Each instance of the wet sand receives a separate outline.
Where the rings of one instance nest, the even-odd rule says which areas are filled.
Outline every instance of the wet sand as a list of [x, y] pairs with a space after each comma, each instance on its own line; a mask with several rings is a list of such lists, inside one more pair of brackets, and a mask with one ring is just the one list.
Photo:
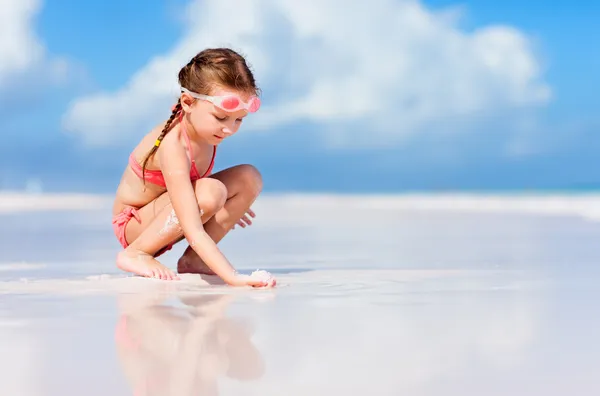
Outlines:
[[[31, 211], [3, 210], [0, 234], [4, 242], [0, 268], [0, 346], [1, 394], [14, 396], [69, 395], [320, 395], [482, 395], [552, 395], [600, 393], [600, 383], [594, 375], [600, 355], [599, 335], [599, 252], [600, 224], [588, 215], [596, 205], [575, 211], [566, 203], [540, 213], [526, 208], [550, 207], [541, 203], [490, 205], [489, 199], [476, 208], [477, 199], [462, 208], [442, 200], [423, 197], [412, 202], [390, 199], [367, 202], [349, 198], [333, 203], [324, 198], [301, 201], [296, 197], [268, 197], [256, 203], [257, 223], [248, 229], [234, 231], [220, 246], [238, 268], [249, 272], [260, 267], [276, 274], [281, 286], [272, 290], [231, 289], [196, 276], [185, 276], [182, 282], [164, 282], [124, 276], [113, 265], [118, 248], [111, 231], [108, 207], [99, 201], [86, 209]], [[163, 257], [172, 267], [186, 246], [180, 245]]]

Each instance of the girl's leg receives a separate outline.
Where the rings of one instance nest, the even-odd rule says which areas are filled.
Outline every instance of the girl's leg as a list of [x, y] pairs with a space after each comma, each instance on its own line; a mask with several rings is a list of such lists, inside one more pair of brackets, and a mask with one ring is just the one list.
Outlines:
[[[209, 236], [217, 243], [227, 234], [248, 210], [262, 190], [262, 177], [258, 170], [252, 165], [239, 165], [217, 172], [209, 177], [221, 181], [227, 189], [227, 199], [223, 208], [218, 211], [205, 225], [205, 229]], [[214, 273], [200, 258], [189, 245], [178, 262], [178, 273], [196, 273], [214, 275]]]
[[[133, 218], [128, 224], [126, 230], [126, 238], [130, 243], [128, 247], [117, 255], [117, 266], [124, 271], [147, 277], [168, 280], [179, 278], [173, 272], [155, 259], [154, 255], [165, 247], [182, 239], [183, 233], [175, 215], [167, 193], [163, 193], [157, 199], [138, 210], [140, 222]], [[203, 211], [202, 220], [204, 224], [223, 207], [227, 196], [225, 186], [218, 180], [206, 178], [194, 182], [195, 191], [199, 206]]]

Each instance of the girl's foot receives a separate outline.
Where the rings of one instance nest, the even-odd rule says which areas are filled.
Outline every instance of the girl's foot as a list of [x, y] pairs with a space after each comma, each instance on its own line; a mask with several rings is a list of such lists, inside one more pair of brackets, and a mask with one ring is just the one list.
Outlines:
[[216, 275], [202, 260], [189, 246], [182, 256], [178, 261], [177, 270], [179, 274], [188, 273], [195, 274], [212, 275]]
[[132, 273], [140, 276], [164, 280], [179, 280], [180, 278], [172, 271], [166, 267], [149, 254], [128, 247], [128, 248], [118, 253], [116, 262], [118, 268], [124, 271]]

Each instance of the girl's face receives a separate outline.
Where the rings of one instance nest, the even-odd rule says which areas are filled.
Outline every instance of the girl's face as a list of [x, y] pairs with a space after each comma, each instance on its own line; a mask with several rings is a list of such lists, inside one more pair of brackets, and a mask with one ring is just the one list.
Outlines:
[[[226, 138], [237, 132], [248, 113], [247, 109], [242, 109], [234, 111], [227, 111], [209, 101], [195, 98], [189, 94], [184, 92], [181, 97], [182, 106], [187, 115], [190, 123], [197, 136], [212, 145], [218, 145]], [[245, 102], [249, 100], [250, 96], [241, 92], [221, 88], [217, 88], [210, 94], [214, 96], [223, 96], [230, 95], [237, 96], [240, 100]]]

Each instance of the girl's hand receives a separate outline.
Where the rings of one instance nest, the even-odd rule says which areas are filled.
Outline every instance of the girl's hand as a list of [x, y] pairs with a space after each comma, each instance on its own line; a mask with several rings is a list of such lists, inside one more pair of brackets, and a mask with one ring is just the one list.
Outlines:
[[276, 279], [269, 273], [265, 271], [260, 271], [256, 270], [250, 275], [244, 275], [240, 274], [236, 275], [236, 277], [233, 286], [249, 286], [257, 288], [270, 288], [276, 286]]
[[256, 279], [251, 277], [250, 276], [250, 280], [248, 280], [247, 285], [250, 286], [257, 288], [271, 288], [276, 286], [276, 282], [275, 278], [271, 278], [267, 280]]
[[[250, 218], [255, 218], [256, 216], [252, 209], [248, 209], [246, 214], [244, 214], [240, 220], [236, 224], [243, 228], [244, 228], [248, 226], [252, 225], [252, 222]], [[235, 228], [235, 224], [234, 227], [232, 228]]]
[[262, 282], [262, 287], [274, 287], [276, 284], [276, 280], [273, 276], [273, 275], [266, 271], [262, 270], [256, 270], [249, 276], [252, 278], [258, 280]]

